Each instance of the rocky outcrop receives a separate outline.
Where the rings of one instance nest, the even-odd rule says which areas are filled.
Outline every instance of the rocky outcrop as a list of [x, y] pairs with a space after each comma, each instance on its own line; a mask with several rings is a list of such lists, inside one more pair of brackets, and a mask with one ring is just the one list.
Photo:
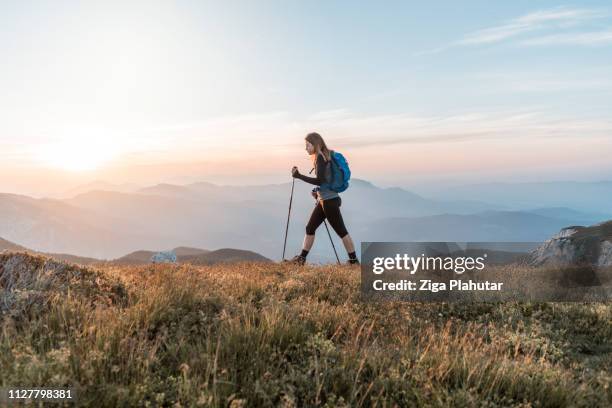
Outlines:
[[608, 221], [588, 227], [580, 226], [573, 226], [562, 229], [559, 233], [547, 240], [530, 254], [530, 263], [535, 266], [546, 265], [556, 265], [560, 266], [569, 265], [588, 265], [601, 267], [612, 266], [612, 221]]
[[600, 254], [598, 260], [597, 266], [608, 266], [612, 265], [612, 242], [610, 241], [605, 241], [601, 244], [600, 249]]

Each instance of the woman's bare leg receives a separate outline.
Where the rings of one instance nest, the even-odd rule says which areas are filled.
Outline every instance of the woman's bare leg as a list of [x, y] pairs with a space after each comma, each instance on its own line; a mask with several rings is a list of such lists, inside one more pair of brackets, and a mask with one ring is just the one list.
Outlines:
[[313, 235], [305, 234], [305, 236], [303, 242], [303, 246], [302, 248], [307, 251], [310, 251], [311, 247], [312, 248], [314, 241], [315, 237], [314, 233]]
[[351, 253], [355, 251], [355, 249], [353, 241], [349, 234], [346, 234], [342, 239], [342, 241], [344, 245], [347, 252], [347, 253]]

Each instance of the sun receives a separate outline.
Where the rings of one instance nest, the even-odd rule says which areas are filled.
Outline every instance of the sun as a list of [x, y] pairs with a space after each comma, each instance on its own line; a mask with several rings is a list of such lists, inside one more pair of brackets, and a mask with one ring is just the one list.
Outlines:
[[118, 154], [117, 149], [107, 140], [80, 138], [69, 138], [60, 140], [40, 147], [38, 154], [39, 161], [48, 166], [58, 169], [77, 172], [94, 170], [116, 158]]

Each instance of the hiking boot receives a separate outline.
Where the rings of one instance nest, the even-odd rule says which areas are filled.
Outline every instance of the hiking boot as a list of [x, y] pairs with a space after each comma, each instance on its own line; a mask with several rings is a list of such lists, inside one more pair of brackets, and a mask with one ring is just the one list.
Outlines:
[[286, 261], [292, 263], [299, 265], [304, 265], [306, 260], [306, 258], [300, 255], [297, 255], [292, 258], [293, 259]]
[[347, 264], [354, 265], [359, 265], [360, 263], [358, 259], [356, 258], [354, 259], [348, 259]]

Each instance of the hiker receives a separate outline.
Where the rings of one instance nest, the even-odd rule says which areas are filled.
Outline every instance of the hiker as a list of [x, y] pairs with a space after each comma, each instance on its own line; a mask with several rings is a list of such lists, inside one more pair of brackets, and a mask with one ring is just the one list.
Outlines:
[[341, 238], [349, 257], [348, 264], [359, 264], [356, 254], [353, 241], [346, 228], [340, 211], [341, 199], [338, 193], [330, 188], [329, 184], [332, 180], [331, 153], [320, 134], [312, 132], [305, 137], [306, 152], [312, 157], [316, 177], [311, 177], [301, 174], [296, 166], [292, 167], [292, 176], [311, 184], [318, 186], [313, 189], [311, 194], [317, 201], [306, 227], [306, 232], [301, 253], [289, 261], [303, 266], [315, 239], [315, 231], [326, 218], [336, 233]]

